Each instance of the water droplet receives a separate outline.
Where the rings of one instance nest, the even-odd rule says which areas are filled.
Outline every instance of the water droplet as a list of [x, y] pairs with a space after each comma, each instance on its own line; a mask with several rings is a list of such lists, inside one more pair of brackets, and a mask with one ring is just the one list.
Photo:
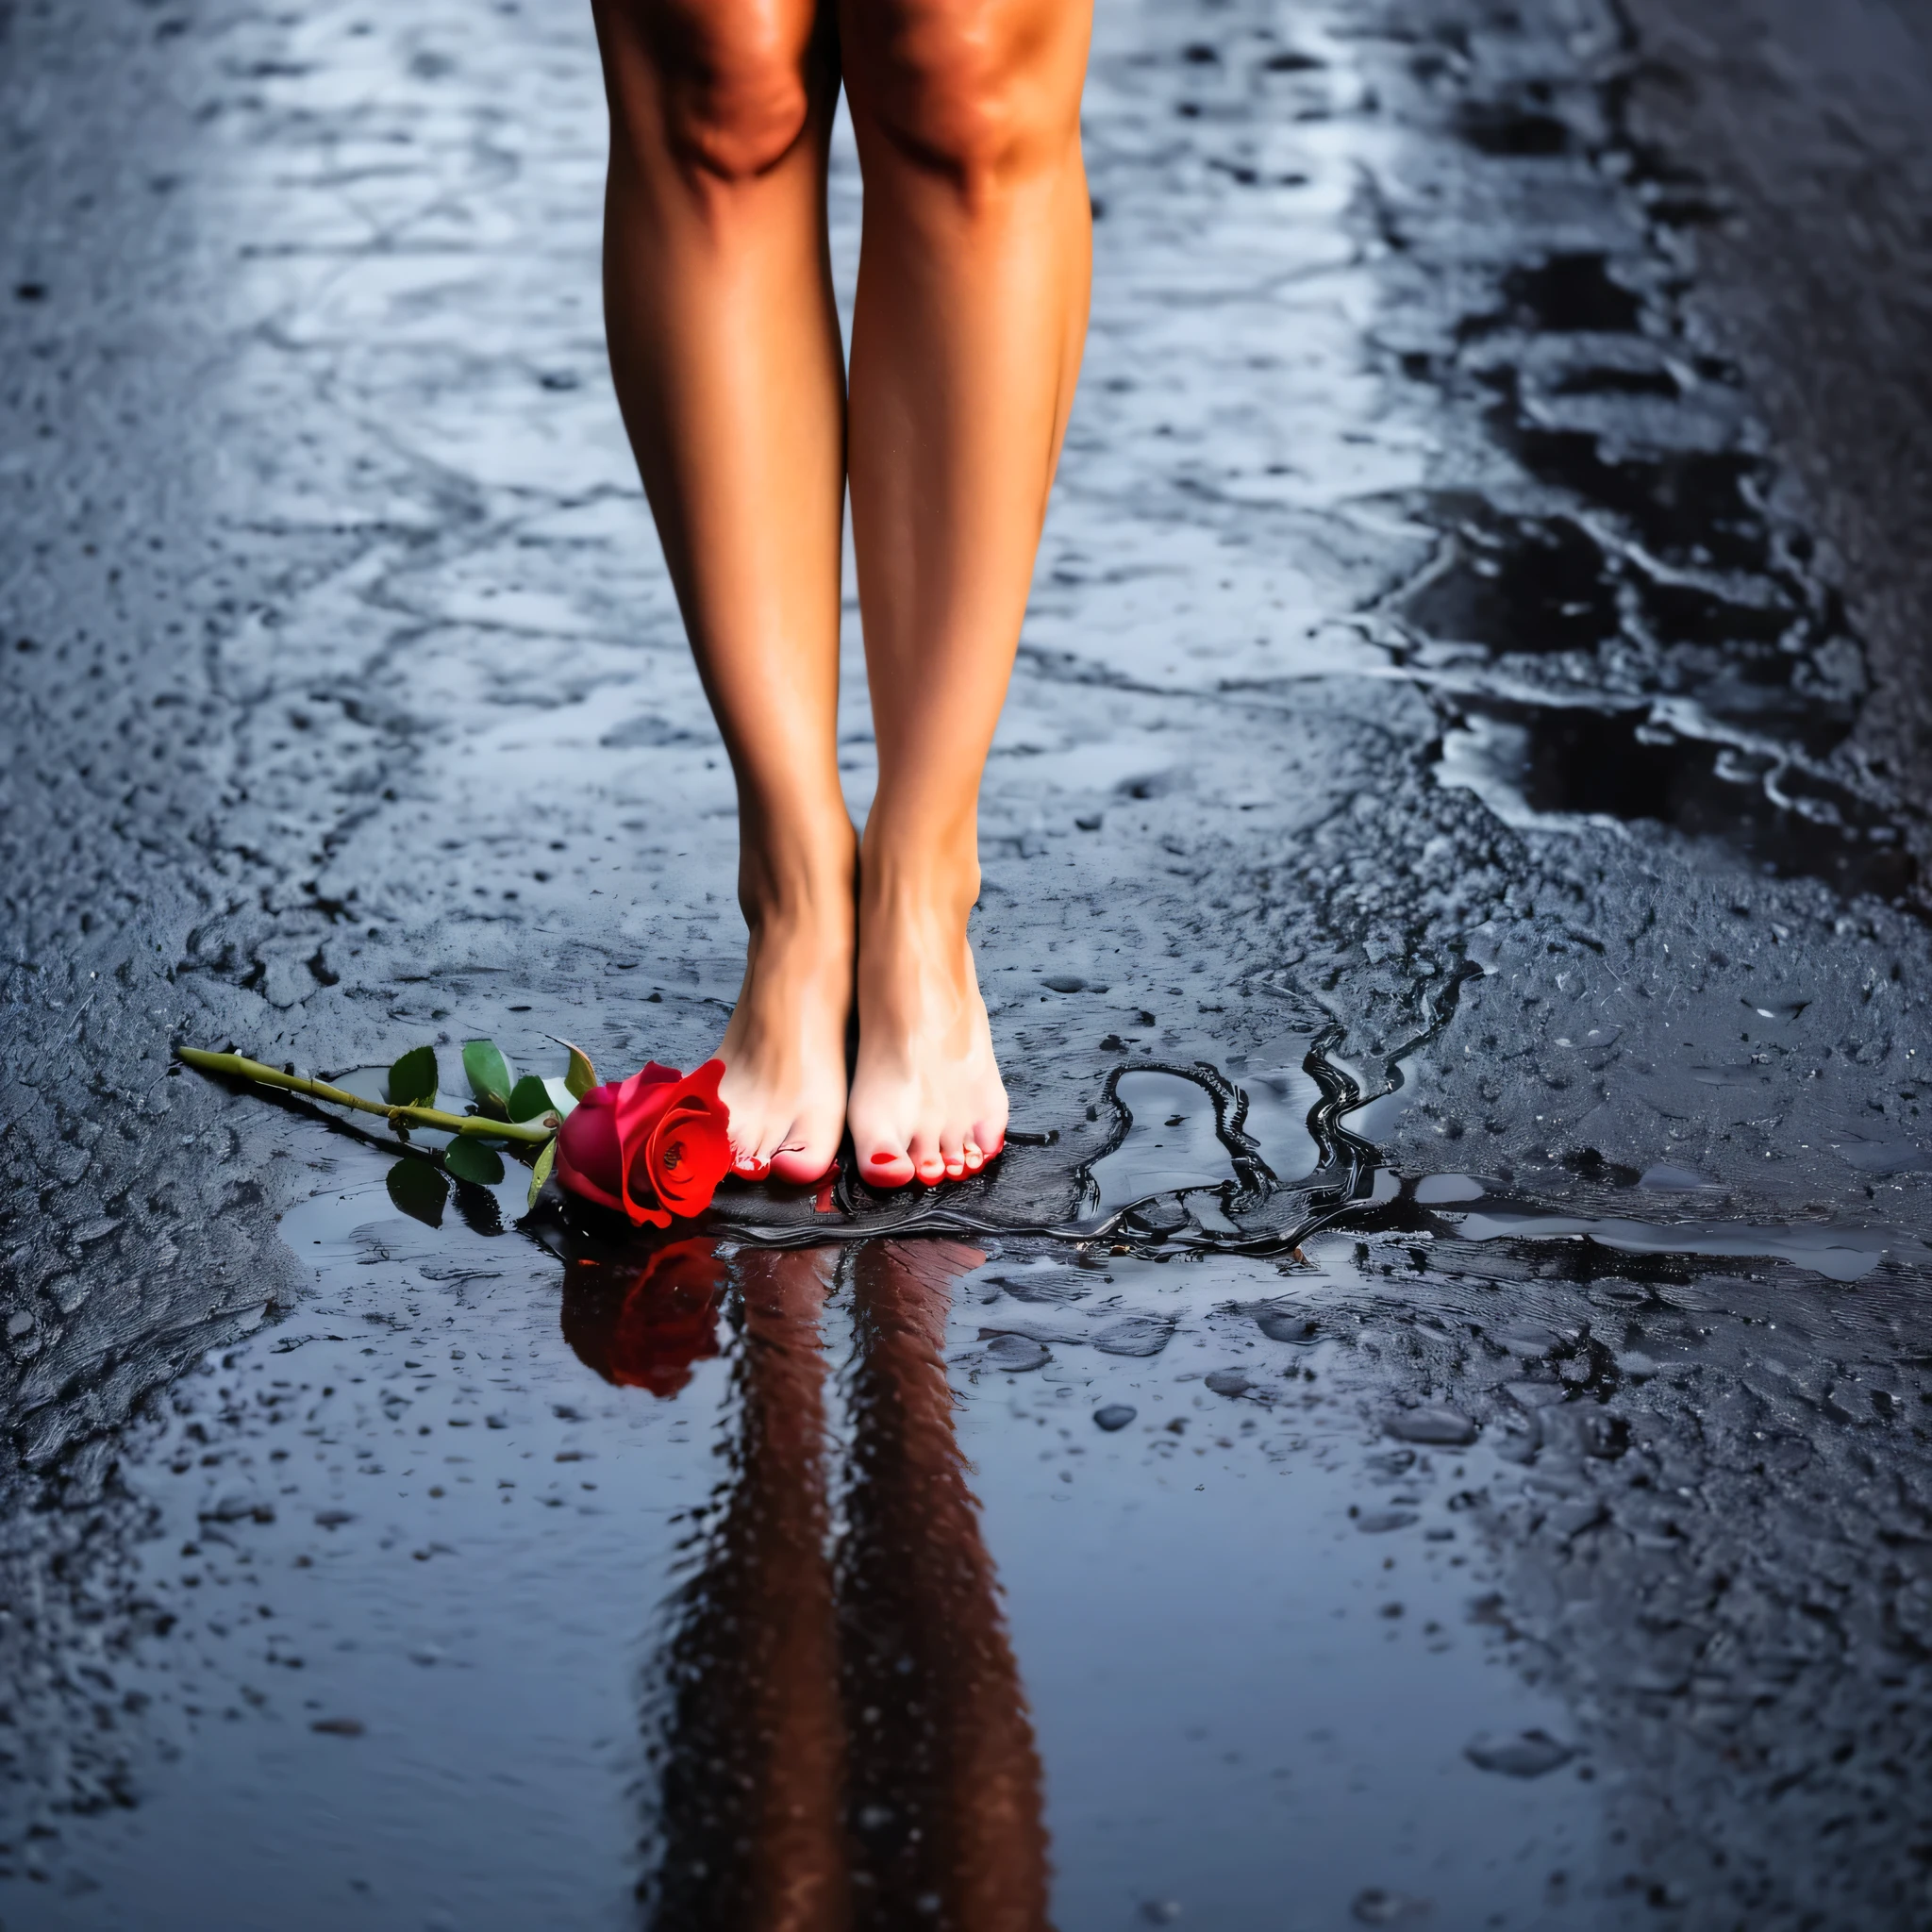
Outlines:
[[1357, 1922], [1372, 1925], [1396, 1925], [1413, 1923], [1430, 1915], [1433, 1903], [1426, 1899], [1381, 1888], [1369, 1888], [1357, 1894], [1350, 1911]]
[[1442, 1407], [1424, 1407], [1401, 1412], [1387, 1419], [1384, 1424], [1385, 1432], [1398, 1440], [1428, 1445], [1461, 1446], [1474, 1441], [1479, 1431], [1477, 1424], [1454, 1410]]
[[1316, 1319], [1300, 1310], [1268, 1307], [1256, 1311], [1257, 1324], [1263, 1335], [1273, 1341], [1302, 1345], [1311, 1344], [1321, 1339], [1321, 1326]]
[[994, 1337], [988, 1342], [983, 1353], [983, 1358], [987, 1366], [1009, 1374], [1026, 1373], [1040, 1369], [1051, 1358], [1046, 1345], [1032, 1338], [1014, 1334], [1003, 1334]]
[[1166, 1345], [1174, 1328], [1172, 1318], [1153, 1315], [1133, 1315], [1122, 1319], [1097, 1333], [1092, 1339], [1092, 1345], [1102, 1352], [1124, 1357], [1151, 1357], [1158, 1354]]
[[1558, 1741], [1539, 1727], [1509, 1734], [1480, 1733], [1465, 1746], [1465, 1756], [1481, 1770], [1524, 1779], [1537, 1778], [1560, 1767], [1575, 1756], [1575, 1747]]

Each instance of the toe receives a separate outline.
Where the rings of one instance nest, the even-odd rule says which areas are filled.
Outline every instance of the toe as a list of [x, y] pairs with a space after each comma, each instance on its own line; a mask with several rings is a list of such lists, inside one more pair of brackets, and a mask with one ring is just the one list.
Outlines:
[[1002, 1151], [1005, 1140], [1005, 1122], [981, 1121], [974, 1128], [969, 1140], [978, 1148], [984, 1160], [991, 1160]]
[[735, 1137], [731, 1152], [732, 1171], [738, 1177], [748, 1180], [761, 1180], [769, 1171], [768, 1152], [754, 1136], [746, 1135], [741, 1141]]
[[866, 1182], [874, 1187], [891, 1189], [906, 1186], [914, 1179], [916, 1171], [913, 1160], [906, 1152], [885, 1149], [873, 1151], [861, 1158], [861, 1174]]
[[826, 1143], [801, 1140], [789, 1142], [774, 1155], [770, 1166], [774, 1178], [792, 1184], [812, 1184], [820, 1180], [830, 1168], [836, 1150], [836, 1142]]
[[977, 1173], [984, 1164], [985, 1157], [975, 1141], [969, 1138], [963, 1142], [961, 1151], [965, 1169], [968, 1174]]
[[956, 1180], [963, 1177], [967, 1170], [963, 1147], [963, 1132], [956, 1127], [942, 1132], [940, 1139], [940, 1154], [947, 1178]]
[[932, 1185], [943, 1178], [946, 1173], [946, 1164], [934, 1136], [923, 1131], [914, 1135], [908, 1152], [918, 1179], [924, 1184]]

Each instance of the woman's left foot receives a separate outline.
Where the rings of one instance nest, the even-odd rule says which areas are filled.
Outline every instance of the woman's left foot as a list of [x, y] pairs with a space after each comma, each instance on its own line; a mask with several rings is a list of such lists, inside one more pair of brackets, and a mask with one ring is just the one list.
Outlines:
[[917, 1180], [929, 1185], [976, 1173], [1004, 1146], [1008, 1101], [998, 1070], [961, 908], [912, 902], [905, 893], [861, 892], [858, 973], [858, 1052], [846, 1112], [860, 1178], [874, 1187], [896, 1188]]

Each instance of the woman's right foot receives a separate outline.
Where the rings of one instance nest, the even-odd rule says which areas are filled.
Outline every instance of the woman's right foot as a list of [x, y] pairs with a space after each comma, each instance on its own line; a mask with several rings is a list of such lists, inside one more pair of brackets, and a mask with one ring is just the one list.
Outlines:
[[804, 897], [803, 908], [753, 915], [743, 987], [716, 1055], [725, 1064], [720, 1093], [727, 1108], [735, 1171], [741, 1177], [807, 1184], [822, 1179], [833, 1163], [841, 1138], [847, 1093], [845, 1041], [852, 997], [856, 913], [849, 869], [841, 891], [834, 884]]

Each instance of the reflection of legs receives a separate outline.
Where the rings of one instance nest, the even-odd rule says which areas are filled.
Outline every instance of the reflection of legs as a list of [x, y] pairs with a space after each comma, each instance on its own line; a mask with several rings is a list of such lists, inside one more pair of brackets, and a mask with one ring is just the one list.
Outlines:
[[816, 1179], [833, 1159], [842, 1125], [853, 952], [855, 839], [835, 764], [843, 461], [842, 375], [825, 237], [825, 152], [838, 85], [835, 40], [815, 0], [594, 0], [611, 112], [604, 287], [613, 375], [699, 670], [734, 767], [740, 801], [740, 898], [751, 933], [742, 991], [719, 1050], [741, 1172], [768, 1160], [784, 1179]]
[[744, 1320], [743, 1425], [737, 1482], [703, 1573], [685, 1589], [686, 1617], [669, 1650], [672, 1714], [662, 1794], [663, 1861], [651, 1924], [657, 1932], [832, 1932], [850, 1924], [842, 1823], [842, 1730], [826, 1537], [824, 1379], [817, 1319], [829, 1288], [826, 1263], [814, 1253], [747, 1252], [736, 1257]]
[[846, 1698], [853, 1740], [852, 1803], [860, 1868], [853, 1891], [857, 1923], [891, 1929], [933, 1922], [931, 1899], [940, 1901], [940, 1922], [964, 1932], [1037, 1932], [1047, 1924], [1047, 1862], [1038, 1759], [1014, 1658], [998, 1612], [996, 1581], [954, 1434], [952, 1399], [941, 1353], [952, 1282], [984, 1257], [947, 1243], [868, 1244], [855, 1262], [863, 1348], [853, 1384], [857, 1444], [840, 1585]]
[[1092, 0], [838, 0], [845, 80], [865, 177], [864, 230], [851, 354], [849, 478], [880, 778], [863, 840], [858, 994], [861, 1029], [848, 1116], [863, 1177], [889, 1186], [965, 1174], [1000, 1149], [1008, 1114], [967, 938], [967, 916], [978, 894], [977, 803], [981, 775], [1010, 673], [1049, 491], [1074, 389], [1087, 317], [1091, 227], [1078, 116]]

